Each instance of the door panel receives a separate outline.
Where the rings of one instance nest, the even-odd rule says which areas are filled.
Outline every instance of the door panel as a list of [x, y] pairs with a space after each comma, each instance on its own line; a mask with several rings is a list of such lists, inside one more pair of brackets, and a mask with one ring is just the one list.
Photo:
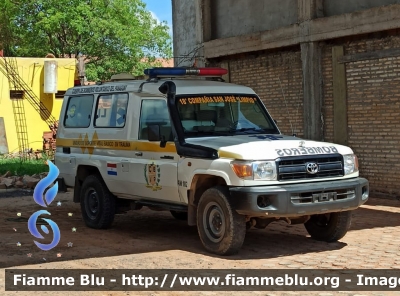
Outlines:
[[174, 147], [174, 144], [170, 144], [165, 148], [159, 148], [160, 142], [139, 141], [143, 144], [143, 147], [151, 148], [148, 150], [135, 151], [143, 154], [141, 157], [137, 157], [132, 165], [132, 177], [135, 184], [135, 191], [139, 196], [169, 202], [181, 202], [178, 192], [177, 181], [177, 171], [178, 155], [173, 151]]
[[[166, 102], [164, 99], [143, 99], [141, 106], [141, 113], [139, 130], [138, 134], [139, 140], [135, 148], [135, 163], [132, 164], [133, 180], [135, 184], [135, 190], [140, 196], [160, 201], [178, 203], [182, 202], [179, 196], [177, 182], [177, 165], [179, 157], [176, 152], [175, 146], [173, 142], [172, 130]], [[160, 125], [161, 133], [168, 142], [165, 148], [160, 147], [160, 142], [152, 142], [148, 141], [147, 127], [154, 124]]]

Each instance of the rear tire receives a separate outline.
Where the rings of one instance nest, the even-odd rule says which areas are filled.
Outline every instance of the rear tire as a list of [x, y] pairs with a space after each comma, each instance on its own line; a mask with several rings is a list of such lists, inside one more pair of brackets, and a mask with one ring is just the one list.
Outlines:
[[183, 221], [187, 221], [188, 217], [188, 213], [187, 212], [183, 212], [171, 210], [170, 212], [175, 219]]
[[229, 202], [229, 192], [227, 188], [218, 186], [206, 190], [201, 197], [197, 209], [197, 227], [200, 238], [205, 248], [210, 252], [219, 255], [232, 255], [238, 253], [242, 246], [246, 235], [246, 223], [245, 216], [239, 215], [232, 207]]
[[352, 211], [346, 211], [342, 212], [331, 213], [318, 215], [313, 215], [304, 225], [306, 229], [313, 239], [329, 242], [333, 242], [337, 241], [345, 236], [351, 225]]
[[112, 223], [114, 219], [116, 208], [116, 199], [109, 191], [103, 180], [99, 176], [95, 175], [90, 175], [84, 180], [81, 191], [81, 195], [80, 199], [81, 209], [82, 215], [85, 223], [88, 227], [98, 229], [104, 229], [109, 227]]

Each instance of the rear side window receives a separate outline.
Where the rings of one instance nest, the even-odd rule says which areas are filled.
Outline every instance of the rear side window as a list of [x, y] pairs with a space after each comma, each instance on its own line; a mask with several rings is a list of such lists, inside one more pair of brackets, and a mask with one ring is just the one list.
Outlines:
[[111, 127], [120, 128], [125, 126], [127, 105], [128, 105], [128, 94], [118, 93], [119, 94], [107, 95], [101, 95], [98, 97], [96, 109], [96, 115], [94, 125], [97, 127]]
[[94, 99], [93, 95], [85, 95], [81, 96], [69, 97], [65, 116], [64, 117], [64, 126], [68, 128], [70, 127], [79, 128], [85, 128], [89, 127], [91, 121], [91, 117]]

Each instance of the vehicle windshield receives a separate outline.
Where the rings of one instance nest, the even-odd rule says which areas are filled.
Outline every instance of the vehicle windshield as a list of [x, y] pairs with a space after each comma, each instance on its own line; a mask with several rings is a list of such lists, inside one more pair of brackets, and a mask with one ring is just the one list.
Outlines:
[[254, 95], [219, 95], [212, 95], [182, 96], [177, 97], [177, 106], [180, 118], [184, 131], [186, 137], [194, 137], [227, 135], [248, 134], [246, 133], [257, 134], [263, 133], [274, 134], [279, 134], [272, 120], [264, 108], [261, 101]]

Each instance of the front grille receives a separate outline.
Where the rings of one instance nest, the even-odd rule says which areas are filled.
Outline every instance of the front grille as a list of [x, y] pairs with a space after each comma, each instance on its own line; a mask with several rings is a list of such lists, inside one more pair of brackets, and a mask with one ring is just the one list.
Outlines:
[[355, 189], [340, 189], [335, 191], [315, 192], [309, 192], [295, 193], [291, 194], [291, 202], [294, 204], [303, 204], [321, 202], [333, 202], [339, 200], [350, 199], [355, 198]]
[[[339, 177], [344, 175], [343, 166], [343, 157], [337, 153], [333, 155], [324, 155], [312, 156], [294, 157], [282, 158], [277, 161], [278, 173], [278, 180], [283, 181], [291, 180], [308, 179], [315, 179], [331, 177]], [[317, 164], [318, 168], [318, 172], [314, 174], [307, 173], [306, 165], [309, 163], [313, 163]]]

